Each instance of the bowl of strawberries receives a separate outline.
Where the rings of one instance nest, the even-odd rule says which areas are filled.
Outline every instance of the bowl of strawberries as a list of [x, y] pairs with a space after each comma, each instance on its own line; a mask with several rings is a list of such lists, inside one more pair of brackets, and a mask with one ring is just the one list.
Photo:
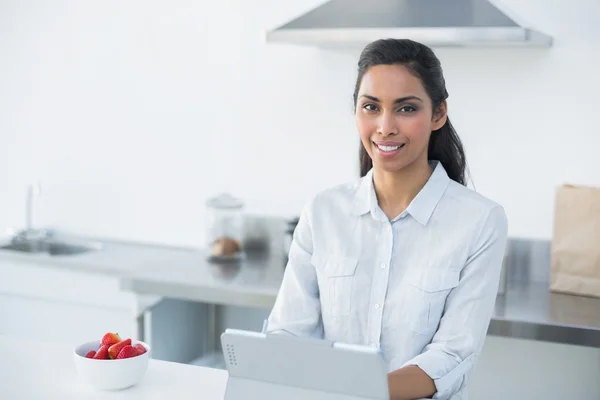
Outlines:
[[122, 339], [118, 333], [108, 332], [99, 340], [93, 341], [82, 344], [75, 349], [74, 356], [76, 368], [81, 379], [99, 390], [120, 390], [136, 385], [142, 378], [148, 368], [150, 348], [146, 343], [139, 341], [134, 341], [130, 338]]

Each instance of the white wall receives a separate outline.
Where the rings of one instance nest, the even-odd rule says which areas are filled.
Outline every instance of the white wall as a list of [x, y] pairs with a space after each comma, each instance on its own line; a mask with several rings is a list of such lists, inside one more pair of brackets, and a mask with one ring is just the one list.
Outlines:
[[[230, 190], [247, 201], [248, 211], [284, 215], [297, 213], [307, 197], [317, 190], [355, 177], [358, 139], [350, 107], [358, 50], [330, 51], [264, 43], [264, 31], [321, 2], [316, 0], [277, 1], [273, 0], [203, 2], [190, 0], [148, 1], [3, 0], [0, 4], [0, 211], [0, 229], [23, 224], [25, 185], [38, 176], [46, 189], [38, 221], [93, 235], [186, 245], [202, 243], [203, 200], [220, 190]], [[600, 50], [600, 4], [595, 0], [502, 0], [515, 13], [557, 39], [551, 50], [511, 49], [439, 49], [448, 82], [451, 117], [465, 143], [477, 190], [504, 204], [510, 217], [510, 235], [548, 239], [552, 233], [553, 187], [564, 182], [600, 185], [600, 158], [593, 157], [600, 142], [595, 114], [598, 105]]]

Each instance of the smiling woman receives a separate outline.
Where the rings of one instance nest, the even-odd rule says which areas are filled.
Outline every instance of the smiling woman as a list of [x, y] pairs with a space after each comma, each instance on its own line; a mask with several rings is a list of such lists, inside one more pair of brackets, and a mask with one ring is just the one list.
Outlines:
[[[394, 164], [387, 163], [388, 168], [401, 169], [415, 162], [423, 164], [428, 159], [439, 160], [446, 170], [450, 178], [461, 184], [465, 184], [465, 174], [466, 160], [461, 142], [448, 117], [446, 100], [448, 95], [440, 62], [431, 49], [419, 43], [411, 41], [380, 40], [372, 43], [363, 50], [358, 63], [358, 73], [354, 94], [355, 115], [362, 142], [360, 149], [360, 173], [363, 177], [373, 167], [373, 155], [386, 157], [396, 155], [393, 148], [381, 149], [380, 146], [403, 146], [410, 143], [412, 148], [406, 148], [405, 155], [397, 158]], [[380, 160], [378, 156], [375, 162]]]
[[[428, 165], [429, 160], [437, 160], [442, 164], [450, 179], [464, 185], [466, 162], [462, 144], [448, 117], [446, 100], [448, 95], [440, 62], [431, 49], [419, 43], [409, 40], [379, 40], [367, 45], [359, 57], [357, 78], [354, 93], [355, 116], [362, 143], [359, 150], [360, 176], [364, 177], [376, 163], [375, 184], [383, 184], [387, 172], [392, 172], [395, 177], [421, 175], [416, 188], [409, 189], [410, 199], [416, 195], [422, 180], [429, 177], [431, 170]], [[392, 218], [409, 205], [405, 200], [395, 208], [386, 203], [383, 210]]]
[[448, 119], [447, 92], [440, 62], [429, 47], [409, 40], [381, 39], [368, 45], [361, 54], [354, 94], [355, 116], [360, 140], [360, 179], [319, 192], [304, 208], [294, 234], [283, 282], [267, 324], [267, 331], [285, 330], [294, 334], [321, 337], [338, 342], [367, 345], [380, 349], [385, 360], [389, 363], [388, 388], [392, 400], [425, 398], [463, 400], [467, 398], [469, 376], [481, 352], [493, 310], [507, 238], [507, 219], [502, 206], [465, 187], [465, 156], [461, 143]]

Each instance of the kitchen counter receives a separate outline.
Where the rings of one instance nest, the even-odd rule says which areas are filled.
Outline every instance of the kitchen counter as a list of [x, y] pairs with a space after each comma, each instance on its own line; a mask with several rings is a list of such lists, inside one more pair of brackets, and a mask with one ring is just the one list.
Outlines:
[[73, 359], [73, 349], [67, 346], [36, 342], [4, 336], [0, 337], [0, 399], [25, 399], [29, 400], [44, 399], [88, 399], [92, 400], [117, 399], [163, 400], [168, 399], [212, 400], [223, 399], [228, 376], [226, 371], [151, 359], [146, 374], [137, 385], [125, 390], [113, 392], [101, 392], [87, 385], [79, 379]]
[[[218, 304], [256, 307], [270, 309], [273, 305], [284, 273], [283, 256], [261, 257], [251, 258], [236, 266], [217, 265], [209, 263], [201, 252], [180, 253], [173, 259], [160, 259], [144, 264], [143, 268], [133, 271], [122, 279], [122, 288], [139, 294], [150, 294], [202, 302]], [[600, 347], [600, 299], [549, 292], [547, 283], [533, 282], [509, 281], [506, 293], [497, 297], [496, 305], [488, 333], [492, 335], [525, 339], [539, 340], [588, 346]]]
[[[151, 358], [146, 372], [141, 381], [134, 386], [120, 391], [99, 391], [80, 380], [73, 358], [73, 349], [65, 345], [58, 345], [0, 335], [0, 399], [7, 400], [69, 399], [104, 400], [122, 399], [127, 400], [162, 400], [167, 399], [188, 400], [222, 400], [225, 395], [229, 372], [223, 370], [162, 361]], [[339, 398], [333, 394], [331, 398]]]
[[541, 282], [526, 282], [514, 281], [509, 283], [505, 294], [497, 297], [494, 313], [488, 333], [492, 335], [596, 347], [600, 348], [600, 298], [595, 298], [550, 292], [547, 283]]
[[[22, 263], [42, 263], [49, 267], [54, 268], [93, 273], [115, 277], [123, 275], [134, 269], [142, 267], [147, 263], [157, 258], [170, 259], [179, 254], [190, 254], [190, 250], [181, 248], [122, 241], [99, 239], [60, 233], [55, 238], [62, 240], [80, 242], [101, 242], [101, 249], [73, 255], [50, 256], [42, 253], [29, 253], [10, 250], [0, 248], [0, 259]], [[9, 244], [9, 238], [0, 238], [0, 245]]]
[[[91, 238], [103, 243], [102, 250], [73, 256], [53, 257], [0, 250], [0, 259], [18, 262], [29, 262], [42, 263], [51, 268], [66, 269], [107, 275], [119, 278], [121, 289], [143, 297], [159, 298], [163, 297], [215, 304], [270, 309], [274, 303], [284, 272], [284, 255], [276, 250], [271, 254], [250, 255], [242, 264], [221, 265], [208, 262], [205, 252], [192, 249], [113, 241]], [[538, 282], [519, 275], [525, 272], [539, 279], [534, 273], [527, 272], [526, 265], [535, 265], [535, 271], [546, 271], [547, 259], [533, 262], [514, 262], [514, 276], [524, 280], [509, 281], [506, 294], [498, 296], [489, 331], [491, 335], [600, 347], [600, 299], [549, 292], [547, 282]], [[542, 247], [540, 253], [548, 253], [547, 248]], [[139, 325], [143, 325], [143, 315], [140, 315]], [[77, 240], [89, 240], [78, 236]], [[527, 254], [519, 250], [518, 255]]]
[[204, 252], [195, 251], [193, 252], [182, 252], [155, 259], [144, 264], [142, 268], [132, 271], [122, 279], [122, 289], [141, 294], [155, 294], [161, 296], [215, 304], [253, 307], [262, 308], [272, 308], [283, 278], [284, 268], [284, 259], [282, 254], [255, 256], [249, 255], [243, 263], [221, 264], [208, 262]]

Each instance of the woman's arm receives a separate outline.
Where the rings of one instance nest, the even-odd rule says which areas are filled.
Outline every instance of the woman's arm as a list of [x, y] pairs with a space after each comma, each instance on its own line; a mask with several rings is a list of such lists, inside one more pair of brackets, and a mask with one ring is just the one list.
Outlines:
[[414, 399], [433, 397], [435, 399], [448, 399], [461, 388], [465, 375], [475, 364], [484, 342], [496, 299], [502, 262], [507, 239], [507, 221], [504, 209], [497, 205], [490, 212], [478, 236], [465, 266], [462, 270], [459, 285], [448, 295], [444, 312], [439, 327], [430, 344], [426, 346], [422, 353], [402, 365], [388, 375], [390, 395], [391, 400]]
[[303, 210], [294, 232], [294, 236], [290, 248], [288, 261], [281, 286], [277, 296], [275, 304], [268, 319], [266, 331], [271, 332], [280, 330], [299, 336], [323, 337], [323, 330], [321, 316], [321, 308], [316, 271], [311, 261], [313, 249], [311, 218], [311, 211], [312, 205], [308, 204]]

